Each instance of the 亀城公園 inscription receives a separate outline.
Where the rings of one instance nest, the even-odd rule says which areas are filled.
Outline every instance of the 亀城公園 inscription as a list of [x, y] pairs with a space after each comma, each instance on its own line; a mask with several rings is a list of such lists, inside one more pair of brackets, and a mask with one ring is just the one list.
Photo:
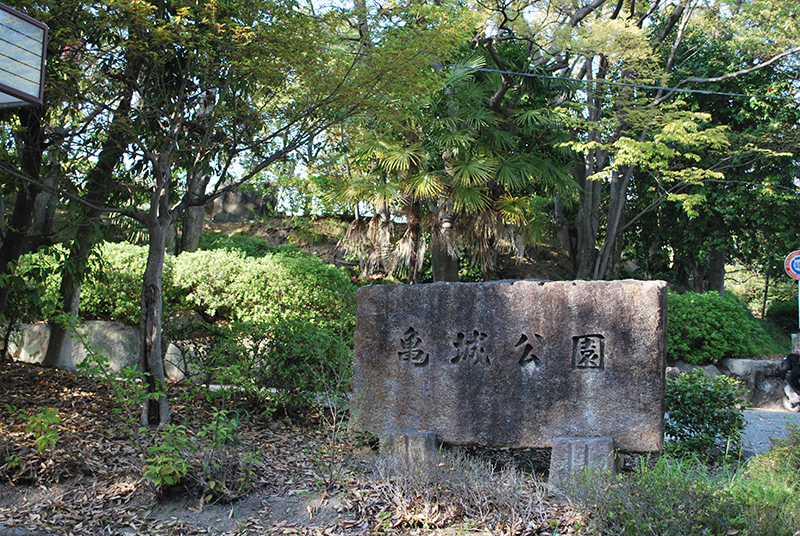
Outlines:
[[490, 360], [482, 343], [487, 339], [488, 335], [477, 330], [473, 330], [471, 335], [467, 335], [460, 331], [453, 342], [457, 352], [450, 360], [451, 363], [456, 364], [463, 362], [471, 364], [479, 363], [479, 361], [483, 362], [487, 365], [491, 364]]
[[398, 354], [400, 359], [408, 361], [417, 366], [423, 366], [427, 364], [429, 358], [429, 354], [425, 353], [421, 346], [422, 340], [417, 332], [413, 327], [409, 327], [400, 339], [401, 350]]
[[539, 368], [542, 364], [542, 360], [538, 354], [545, 348], [544, 338], [537, 334], [534, 334], [534, 339], [530, 340], [527, 335], [522, 334], [514, 348], [518, 348], [522, 347], [522, 354], [517, 363], [523, 367], [533, 366]]
[[521, 448], [549, 448], [554, 437], [611, 437], [617, 449], [632, 452], [655, 452], [663, 447], [664, 386], [664, 360], [666, 345], [666, 286], [664, 282], [646, 281], [496, 281], [483, 283], [441, 283], [405, 286], [383, 285], [363, 287], [357, 291], [358, 317], [354, 348], [353, 393], [360, 407], [354, 426], [382, 436], [398, 429], [435, 432], [438, 441], [456, 445]]
[[605, 338], [601, 335], [596, 335], [573, 336], [573, 369], [587, 369], [604, 370], [605, 366]]

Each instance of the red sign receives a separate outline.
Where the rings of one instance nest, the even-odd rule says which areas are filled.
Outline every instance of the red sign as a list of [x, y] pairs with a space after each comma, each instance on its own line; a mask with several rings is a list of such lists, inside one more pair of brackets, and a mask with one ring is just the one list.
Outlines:
[[792, 278], [796, 280], [800, 280], [800, 250], [795, 250], [786, 257], [784, 265], [786, 273]]

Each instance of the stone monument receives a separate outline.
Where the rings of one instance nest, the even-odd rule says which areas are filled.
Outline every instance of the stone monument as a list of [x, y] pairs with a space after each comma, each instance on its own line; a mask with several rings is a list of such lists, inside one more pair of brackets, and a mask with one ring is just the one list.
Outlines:
[[[656, 452], [663, 448], [664, 387], [667, 291], [665, 282], [619, 281], [588, 281], [548, 282], [525, 280], [478, 283], [440, 283], [410, 286], [389, 285], [364, 287], [357, 291], [358, 306], [354, 364], [354, 425], [388, 439], [399, 430], [435, 433], [438, 443], [518, 448], [552, 448], [556, 439], [573, 438], [595, 446], [594, 438], [613, 442], [613, 448], [628, 452]], [[559, 460], [552, 467], [580, 470]]]

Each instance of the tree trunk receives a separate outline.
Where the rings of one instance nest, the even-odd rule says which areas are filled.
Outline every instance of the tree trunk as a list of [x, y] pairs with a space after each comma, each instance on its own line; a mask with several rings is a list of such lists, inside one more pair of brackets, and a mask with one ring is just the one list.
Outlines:
[[709, 262], [708, 279], [708, 290], [711, 291], [718, 292], [722, 298], [724, 296], [725, 264], [726, 257], [726, 253], [724, 249], [718, 249], [716, 248], [711, 251]]
[[[99, 234], [97, 218], [101, 215], [98, 210], [86, 208], [79, 212], [79, 222], [62, 275], [60, 289], [61, 311], [68, 316], [70, 325], [77, 325], [79, 317], [79, 309], [81, 289], [91, 251], [98, 239]], [[102, 204], [107, 201], [113, 186], [113, 171], [120, 161], [127, 144], [127, 131], [123, 126], [129, 114], [132, 97], [132, 93], [129, 89], [122, 97], [116, 110], [105, 142], [94, 166], [87, 175], [86, 200], [94, 204]], [[73, 344], [71, 329], [57, 322], [50, 322], [51, 333], [43, 364], [67, 370], [73, 370], [72, 350]]]
[[453, 228], [453, 215], [449, 208], [449, 201], [444, 208], [439, 208], [436, 227], [431, 232], [431, 262], [434, 282], [442, 281], [449, 282], [459, 282], [459, 259], [456, 249], [456, 234]]
[[768, 295], [770, 283], [770, 273], [769, 268], [765, 271], [764, 280], [764, 289], [761, 310], [761, 317], [762, 319], [766, 318], [767, 305], [768, 299]]
[[580, 206], [576, 220], [577, 228], [577, 239], [575, 259], [576, 277], [580, 279], [588, 279], [593, 276], [595, 261], [597, 253], [596, 248], [597, 234], [599, 223], [598, 215], [600, 199], [601, 185], [600, 181], [588, 180], [583, 182], [583, 193], [580, 200]]
[[441, 236], [438, 233], [431, 236], [431, 257], [433, 277], [434, 282], [444, 281], [445, 282], [459, 282], [459, 258], [451, 256], [447, 245], [446, 238]]
[[554, 204], [554, 216], [556, 228], [556, 236], [558, 244], [563, 252], [568, 256], [570, 260], [574, 261], [575, 253], [575, 245], [573, 242], [570, 230], [570, 223], [564, 211], [564, 208], [560, 194], [556, 196]]
[[[180, 251], [185, 252], [195, 251], [199, 248], [200, 240], [202, 235], [205, 212], [205, 206], [188, 206], [184, 215], [181, 238]], [[198, 180], [193, 182], [194, 188], [188, 193], [191, 198], [199, 198], [203, 196], [205, 192], [206, 181]]]
[[421, 265], [421, 258], [422, 254], [421, 247], [421, 204], [419, 200], [408, 195], [407, 202], [408, 206], [407, 217], [407, 231], [410, 244], [410, 249], [407, 284], [417, 284], [419, 281], [419, 269]]
[[170, 412], [166, 395], [166, 381], [163, 360], [162, 331], [162, 317], [163, 303], [162, 280], [166, 246], [166, 238], [170, 223], [169, 218], [159, 218], [148, 228], [149, 238], [147, 262], [143, 278], [142, 299], [142, 309], [140, 327], [140, 370], [145, 373], [150, 393], [158, 393], [157, 397], [149, 400], [143, 405], [141, 421], [143, 425], [163, 425], [170, 422]]
[[72, 326], [77, 325], [79, 314], [79, 308], [82, 283], [88, 264], [88, 259], [92, 248], [96, 241], [97, 228], [94, 220], [99, 214], [92, 210], [92, 214], [88, 214], [79, 226], [72, 244], [62, 275], [60, 289], [61, 311], [67, 315], [69, 320], [67, 325], [57, 321], [50, 321], [50, 336], [43, 365], [68, 370], [75, 370], [72, 356], [73, 340]]
[[[31, 234], [35, 235], [36, 242], [42, 244], [52, 243], [53, 241], [51, 237], [53, 225], [53, 219], [56, 207], [56, 197], [46, 191], [41, 191], [37, 196], [34, 202], [33, 217], [31, 228]], [[54, 186], [54, 177], [50, 176], [43, 181], [46, 186]]]
[[706, 289], [706, 273], [701, 262], [696, 258], [691, 265], [691, 270], [692, 290], [696, 293], [703, 293]]
[[[0, 252], [0, 276], [10, 275], [13, 271], [13, 266], [24, 251], [26, 246], [28, 232], [32, 223], [35, 200], [41, 190], [36, 186], [30, 184], [18, 190], [11, 219], [7, 227]], [[22, 108], [18, 114], [23, 128], [21, 134], [23, 141], [21, 153], [21, 169], [24, 174], [34, 181], [38, 181], [40, 174], [43, 150], [43, 136], [40, 120], [42, 107]], [[10, 291], [10, 285], [3, 285], [0, 289], [0, 316], [4, 315], [8, 302]]]
[[630, 165], [622, 175], [616, 170], [611, 171], [611, 180], [605, 238], [596, 262], [594, 273], [594, 279], [604, 279], [608, 280], [615, 279], [619, 274], [621, 266], [622, 240], [622, 229], [624, 228], [627, 190], [633, 170]]

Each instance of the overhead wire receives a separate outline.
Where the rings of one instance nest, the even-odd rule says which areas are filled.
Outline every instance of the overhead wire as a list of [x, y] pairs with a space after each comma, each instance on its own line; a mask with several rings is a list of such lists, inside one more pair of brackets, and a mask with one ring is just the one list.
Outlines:
[[548, 75], [533, 73], [526, 73], [456, 64], [445, 64], [444, 66], [450, 68], [457, 68], [492, 73], [511, 75], [579, 83], [583, 84], [587, 83], [652, 90], [659, 90], [674, 93], [690, 93], [723, 96], [741, 98], [748, 98], [769, 99], [787, 101], [800, 102], [800, 95], [793, 97], [789, 97], [774, 95], [754, 94], [732, 93], [700, 89], [682, 88], [674, 88], [652, 85], [619, 82], [597, 79], [579, 79], [571, 77], [552, 75]]

